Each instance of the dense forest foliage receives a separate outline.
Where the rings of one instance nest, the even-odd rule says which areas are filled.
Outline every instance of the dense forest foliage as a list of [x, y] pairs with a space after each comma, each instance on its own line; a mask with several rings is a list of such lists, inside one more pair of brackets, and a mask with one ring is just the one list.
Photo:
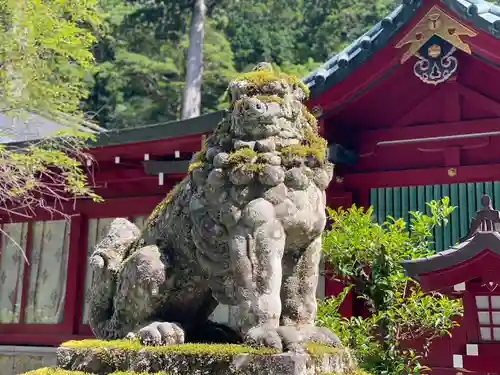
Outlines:
[[[303, 76], [343, 48], [395, 8], [402, 0], [205, 0], [207, 8], [203, 54], [203, 70], [201, 111], [207, 113], [224, 105], [224, 92], [230, 78], [238, 72], [247, 70], [256, 63], [263, 61], [271, 62], [287, 73]], [[160, 123], [180, 118], [183, 90], [186, 77], [186, 58], [189, 41], [190, 20], [195, 0], [99, 0], [104, 26], [97, 37], [98, 43], [94, 49], [97, 67], [89, 83], [90, 95], [85, 108], [88, 115], [102, 126], [109, 128], [119, 128]]]
[[[227, 82], [235, 73], [247, 70], [257, 62], [268, 61], [283, 71], [301, 76], [306, 74], [330, 57], [383, 17], [394, 7], [398, 0], [206, 0], [207, 14], [205, 25], [203, 78], [202, 85], [202, 112], [209, 112], [221, 107]], [[185, 62], [189, 38], [189, 27], [194, 0], [99, 0], [104, 24], [97, 36], [98, 42], [93, 51], [98, 66], [88, 80], [90, 95], [85, 108], [88, 116], [106, 128], [119, 128], [155, 124], [180, 118], [182, 95], [185, 78]]]

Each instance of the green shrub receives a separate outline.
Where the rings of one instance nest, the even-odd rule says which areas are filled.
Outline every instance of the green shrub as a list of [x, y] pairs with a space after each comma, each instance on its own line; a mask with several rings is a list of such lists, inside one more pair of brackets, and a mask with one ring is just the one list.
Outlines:
[[[420, 374], [428, 370], [421, 362], [432, 341], [438, 337], [449, 334], [457, 324], [455, 318], [463, 314], [462, 303], [437, 293], [424, 294], [416, 282], [406, 277], [402, 265], [403, 260], [427, 256], [433, 253], [429, 248], [432, 231], [436, 226], [445, 225], [454, 208], [449, 206], [449, 200], [446, 196], [440, 201], [431, 201], [428, 205], [431, 216], [416, 212], [411, 213], [409, 228], [403, 219], [396, 220], [390, 216], [383, 225], [376, 222], [371, 207], [366, 211], [354, 206], [348, 210], [328, 211], [333, 224], [324, 235], [324, 252], [327, 261], [335, 266], [335, 276], [340, 280], [348, 280], [351, 285], [338, 296], [319, 303], [317, 323], [328, 328], [337, 333], [344, 344], [351, 348], [361, 367], [374, 374], [380, 375]], [[347, 319], [341, 317], [338, 311], [340, 304], [351, 288], [359, 298], [363, 299], [371, 314], [368, 318], [354, 317]], [[423, 339], [424, 343], [422, 349], [414, 350], [404, 348], [404, 343], [410, 342], [416, 338]]]

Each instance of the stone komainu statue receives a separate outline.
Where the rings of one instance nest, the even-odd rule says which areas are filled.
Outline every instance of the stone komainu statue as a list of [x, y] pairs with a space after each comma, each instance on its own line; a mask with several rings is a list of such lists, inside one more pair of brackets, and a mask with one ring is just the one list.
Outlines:
[[91, 258], [94, 276], [90, 299], [90, 326], [97, 337], [110, 339], [137, 336], [143, 343], [165, 345], [197, 340], [203, 331], [207, 335], [205, 341], [217, 341], [215, 333], [223, 329], [207, 320], [218, 304], [236, 306], [237, 316], [231, 340], [288, 350], [300, 350], [303, 342], [314, 341], [331, 345], [339, 344], [336, 336], [326, 329], [315, 327], [316, 301], [321, 245], [321, 235], [326, 223], [325, 206], [325, 190], [332, 179], [333, 167], [326, 159], [326, 141], [319, 136], [315, 119], [301, 102], [307, 96], [307, 88], [294, 77], [276, 73], [265, 64], [258, 68], [229, 83], [230, 110], [192, 162], [189, 173], [154, 211], [141, 233], [133, 223], [123, 219], [114, 220], [107, 235], [97, 246]]

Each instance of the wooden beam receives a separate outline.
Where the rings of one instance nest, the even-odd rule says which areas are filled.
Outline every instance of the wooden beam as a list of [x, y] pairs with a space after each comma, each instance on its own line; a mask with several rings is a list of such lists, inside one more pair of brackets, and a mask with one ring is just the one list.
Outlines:
[[416, 126], [369, 131], [360, 133], [357, 142], [360, 146], [359, 150], [359, 154], [367, 154], [374, 151], [378, 142], [387, 141], [393, 141], [405, 139], [427, 138], [445, 136], [473, 133], [500, 131], [500, 119], [495, 118], [489, 119], [462, 121], [446, 123], [438, 123]]
[[134, 181], [149, 180], [155, 180], [158, 178], [153, 175], [148, 175], [144, 170], [144, 168], [140, 168], [128, 169], [115, 169], [99, 171], [95, 172], [93, 180], [95, 181], [95, 185], [100, 186], [108, 184], [117, 183], [129, 183]]
[[123, 159], [132, 160], [144, 160], [144, 155], [148, 153], [151, 160], [156, 156], [174, 155], [176, 150], [187, 153], [193, 153], [200, 150], [200, 144], [203, 134], [196, 134], [194, 135], [177, 138], [171, 138], [141, 142], [119, 145], [115, 145], [92, 148], [88, 150], [98, 162], [114, 162], [115, 156], [119, 156]]
[[464, 166], [455, 167], [457, 174], [450, 176], [449, 171], [449, 167], [440, 167], [421, 169], [411, 169], [375, 172], [346, 174], [342, 176], [344, 179], [344, 184], [347, 190], [357, 191], [368, 188], [379, 188], [426, 185], [464, 183], [479, 182], [500, 181], [500, 163], [488, 164]]
[[144, 162], [144, 172], [148, 175], [158, 175], [159, 173], [170, 174], [186, 174], [188, 170], [190, 164], [190, 160], [163, 161], [150, 160], [150, 161]]
[[74, 326], [74, 319], [77, 314], [78, 316], [77, 309], [82, 308], [80, 301], [77, 300], [78, 294], [78, 289], [79, 285], [83, 279], [78, 278], [85, 275], [83, 273], [79, 272], [82, 268], [86, 270], [88, 261], [85, 256], [84, 264], [80, 263], [81, 259], [81, 253], [86, 253], [86, 249], [80, 249], [80, 236], [83, 224], [83, 221], [81, 215], [74, 215], [66, 225], [66, 230], [70, 230], [69, 236], [67, 269], [66, 278], [66, 287], [64, 301], [64, 310], [63, 329], [58, 332], [61, 333], [72, 334]]
[[[32, 250], [33, 244], [33, 228], [34, 222], [29, 222], [27, 225], [27, 231], [25, 245], [26, 243], [25, 252], [25, 256], [28, 261], [24, 266], [23, 276], [22, 281], [20, 287], [22, 288], [21, 291], [20, 314], [19, 323], [26, 324], [26, 306], [29, 300], [30, 277], [33, 263], [31, 257]], [[17, 295], [17, 290], [16, 290], [14, 295]], [[16, 284], [16, 289], [18, 287]]]
[[465, 100], [469, 101], [469, 105], [476, 105], [493, 114], [493, 115], [500, 116], [500, 103], [484, 95], [461, 84], [457, 83], [456, 87], [459, 92], [464, 98]]
[[113, 145], [125, 146], [129, 144], [133, 144], [139, 142], [145, 142], [154, 141], [162, 139], [180, 139], [207, 133], [212, 133], [218, 124], [227, 114], [226, 110], [221, 110], [184, 120], [167, 122], [166, 123], [140, 127], [112, 130], [100, 134], [95, 142], [88, 147], [110, 146]]

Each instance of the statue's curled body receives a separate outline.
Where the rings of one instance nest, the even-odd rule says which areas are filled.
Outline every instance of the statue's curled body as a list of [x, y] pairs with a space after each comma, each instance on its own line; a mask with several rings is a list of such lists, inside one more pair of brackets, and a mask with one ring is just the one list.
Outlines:
[[144, 343], [163, 345], [181, 343], [194, 337], [200, 332], [210, 332], [211, 323], [207, 320], [218, 304], [237, 306], [238, 313], [235, 335], [246, 343], [294, 351], [301, 350], [303, 342], [314, 341], [331, 345], [339, 344], [337, 337], [326, 329], [315, 327], [316, 299], [321, 248], [321, 235], [326, 223], [325, 204], [325, 190], [333, 176], [333, 166], [326, 159], [326, 142], [318, 134], [315, 119], [300, 102], [305, 99], [307, 89], [294, 77], [276, 73], [263, 63], [259, 68], [236, 79], [229, 86], [230, 110], [192, 162], [189, 173], [154, 211], [142, 231], [125, 219], [114, 219], [108, 234], [97, 246], [91, 258], [94, 276], [90, 299], [90, 326], [97, 337], [110, 339], [137, 336]]

